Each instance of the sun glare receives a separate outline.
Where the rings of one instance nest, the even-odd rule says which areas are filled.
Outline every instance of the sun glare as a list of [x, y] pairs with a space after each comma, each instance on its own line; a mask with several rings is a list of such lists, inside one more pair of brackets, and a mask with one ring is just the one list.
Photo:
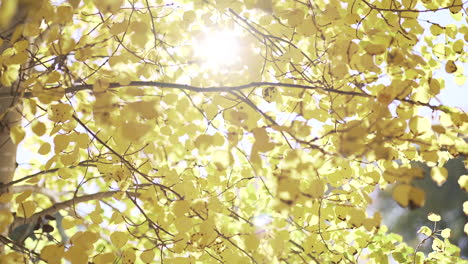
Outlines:
[[239, 54], [239, 42], [235, 32], [231, 31], [214, 31], [216, 32], [206, 33], [203, 38], [198, 44], [196, 48], [198, 55], [204, 64], [206, 64], [211, 67], [226, 66], [232, 65], [240, 61]]

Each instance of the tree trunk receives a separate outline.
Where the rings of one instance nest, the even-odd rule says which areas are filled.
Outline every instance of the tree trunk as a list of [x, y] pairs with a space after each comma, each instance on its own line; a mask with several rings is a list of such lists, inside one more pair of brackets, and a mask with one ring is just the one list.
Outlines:
[[[22, 111], [21, 102], [17, 95], [19, 91], [17, 89], [19, 80], [18, 80], [8, 87], [0, 83], [0, 93], [4, 94], [8, 93], [12, 95], [0, 98], [0, 184], [5, 184], [12, 181], [16, 167], [16, 161], [17, 145], [13, 143], [10, 134], [11, 128], [17, 125], [21, 124]], [[0, 56], [2, 56], [3, 52], [13, 44], [9, 42], [17, 26], [24, 23], [27, 17], [27, 8], [23, 8], [19, 2], [16, 2], [16, 8], [12, 9], [14, 13], [10, 21], [5, 24], [0, 25], [0, 37], [4, 40], [0, 47]], [[0, 213], [7, 211], [10, 211], [10, 203], [0, 203]], [[6, 236], [8, 235], [8, 227], [3, 230], [0, 230], [1, 235]], [[4, 245], [0, 245], [0, 255], [2, 255], [4, 251]], [[3, 194], [8, 193], [8, 189], [2, 190]]]

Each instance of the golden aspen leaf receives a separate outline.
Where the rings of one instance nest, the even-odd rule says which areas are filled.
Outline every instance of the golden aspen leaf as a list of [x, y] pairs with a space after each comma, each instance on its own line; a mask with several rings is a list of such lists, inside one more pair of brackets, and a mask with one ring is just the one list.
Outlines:
[[54, 71], [52, 72], [47, 76], [46, 83], [55, 83], [59, 81], [61, 77], [61, 75], [58, 71]]
[[428, 220], [433, 222], [437, 222], [441, 221], [441, 219], [440, 215], [434, 213], [430, 213], [427, 218], [428, 218]]
[[451, 6], [449, 9], [452, 14], [455, 14], [459, 12], [463, 9], [463, 4], [462, 0], [454, 0], [450, 2], [450, 6]]
[[432, 24], [430, 27], [431, 34], [435, 36], [437, 36], [443, 33], [445, 29], [445, 28], [442, 27], [438, 24]]
[[90, 141], [88, 134], [84, 133], [77, 133], [73, 138], [73, 139], [76, 143], [79, 148], [85, 149], [87, 148]]
[[16, 203], [21, 203], [32, 194], [32, 191], [30, 190], [26, 191], [25, 191], [16, 197]]
[[425, 193], [423, 189], [416, 187], [412, 186], [412, 187], [409, 193], [409, 208], [413, 210], [414, 209], [421, 208], [425, 203]]
[[76, 219], [70, 216], [65, 216], [62, 220], [62, 227], [65, 229], [69, 229], [75, 226], [76, 225], [76, 221], [75, 221]]
[[13, 193], [1, 193], [0, 196], [0, 203], [6, 203], [10, 202], [13, 197]]
[[32, 216], [35, 212], [36, 208], [36, 204], [32, 201], [27, 201], [18, 205], [18, 207], [17, 211], [19, 215], [24, 217], [27, 218]]
[[64, 134], [59, 134], [55, 136], [53, 140], [54, 144], [54, 150], [57, 154], [61, 152], [66, 149], [70, 142], [69, 140], [69, 136]]
[[18, 4], [18, 0], [12, 0], [10, 1], [1, 1], [0, 4], [0, 29], [4, 29], [9, 26], [10, 22], [14, 16], [16, 12]]
[[158, 116], [158, 113], [155, 107], [156, 103], [154, 102], [141, 101], [133, 103], [132, 103], [128, 105], [131, 109], [139, 113], [142, 117], [146, 119], [150, 119], [154, 118]]
[[68, 179], [68, 178], [72, 177], [72, 169], [64, 167], [62, 168], [61, 168], [57, 171], [57, 175], [58, 174], [60, 178], [64, 179]]
[[445, 66], [445, 71], [448, 73], [453, 73], [457, 71], [457, 67], [453, 60], [449, 60], [449, 62], [448, 60]]
[[423, 134], [426, 133], [431, 130], [431, 125], [430, 120], [424, 117], [417, 116], [410, 118], [409, 127], [411, 132], [415, 135]]
[[82, 249], [86, 249], [85, 245], [89, 245], [90, 244], [86, 244], [82, 243], [84, 244], [75, 244], [68, 248], [68, 249], [64, 254], [64, 258], [65, 258], [71, 262], [71, 264], [86, 264], [88, 261], [88, 257], [87, 252]]
[[180, 200], [173, 203], [173, 212], [175, 215], [176, 216], [183, 216], [187, 213], [189, 213], [190, 208], [190, 204], [188, 201], [184, 200]]
[[46, 130], [46, 128], [45, 124], [39, 121], [34, 121], [32, 125], [32, 130], [37, 136], [41, 136], [45, 134]]
[[140, 259], [145, 263], [152, 263], [154, 262], [155, 254], [154, 250], [145, 250], [147, 251], [143, 251], [140, 255]]
[[467, 222], [464, 226], [464, 232], [467, 236], [468, 234], [468, 224]]
[[49, 120], [61, 123], [67, 121], [71, 119], [73, 114], [73, 109], [70, 105], [61, 103], [57, 104], [51, 105], [50, 110], [48, 113]]
[[455, 83], [460, 86], [463, 86], [465, 83], [467, 79], [468, 78], [464, 75], [456, 75], [455, 78]]
[[212, 155], [212, 161], [216, 167], [219, 171], [222, 171], [229, 167], [229, 166], [232, 162], [232, 157], [230, 152], [225, 150], [219, 149], [218, 149], [214, 151]]
[[411, 185], [405, 184], [399, 184], [393, 189], [392, 196], [395, 201], [401, 206], [404, 207], [408, 207], [409, 203], [409, 192], [411, 191], [412, 187]]
[[110, 31], [110, 33], [113, 35], [117, 35], [121, 33], [125, 32], [128, 26], [128, 21], [124, 21], [119, 23], [115, 23], [111, 26]]
[[42, 155], [45, 155], [49, 153], [51, 149], [51, 145], [47, 142], [44, 142], [40, 147], [38, 150], [38, 153]]
[[288, 20], [288, 25], [292, 26], [293, 27], [299, 26], [304, 20], [304, 13], [302, 10], [298, 9], [294, 9], [294, 10], [287, 11], [284, 13], [284, 17]]
[[416, 232], [422, 234], [423, 234], [429, 237], [430, 236], [432, 235], [432, 231], [429, 227], [425, 226], [423, 226]]
[[464, 40], [460, 39], [456, 41], [455, 41], [452, 46], [453, 51], [456, 53], [462, 53], [464, 48], [465, 43]]
[[65, 5], [57, 7], [56, 15], [54, 17], [55, 23], [63, 25], [72, 22], [73, 12], [72, 8], [70, 6], [66, 6]]
[[192, 220], [189, 218], [185, 216], [180, 216], [176, 218], [174, 223], [179, 233], [184, 233], [188, 231], [192, 228]]
[[260, 241], [258, 237], [254, 234], [250, 234], [245, 236], [244, 235], [244, 240], [245, 248], [246, 250], [251, 252], [256, 251], [260, 243]]
[[440, 85], [439, 81], [436, 79], [430, 78], [429, 81], [429, 90], [432, 95], [436, 95], [439, 94], [441, 86]]
[[28, 22], [24, 24], [23, 32], [23, 36], [28, 37], [33, 37], [39, 35], [40, 31], [40, 26], [38, 23], [34, 22]]
[[133, 141], [143, 140], [142, 139], [152, 128], [152, 126], [145, 124], [133, 121], [130, 121], [122, 125], [122, 136], [128, 140]]
[[183, 14], [183, 18], [184, 22], [185, 22], [189, 24], [193, 22], [196, 18], [196, 15], [194, 11], [192, 10], [188, 10], [190, 11], [187, 11]]
[[115, 254], [111, 253], [102, 253], [104, 254], [99, 254], [94, 257], [93, 259], [93, 263], [96, 264], [103, 264], [114, 263], [116, 258]]
[[307, 190], [310, 195], [312, 195], [313, 198], [320, 198], [324, 196], [326, 186], [323, 180], [315, 179], [311, 181], [309, 189]]
[[123, 0], [93, 0], [94, 3], [101, 13], [109, 13], [116, 14], [119, 10], [123, 2]]
[[111, 223], [118, 224], [119, 224], [125, 221], [125, 220], [120, 212], [114, 212], [112, 215], [111, 219]]
[[15, 50], [18, 52], [22, 52], [26, 50], [29, 45], [29, 44], [28, 40], [21, 40], [17, 42], [14, 45]]
[[458, 183], [462, 189], [468, 192], [468, 175], [461, 175], [458, 180]]
[[441, 231], [441, 235], [442, 237], [448, 239], [446, 238], [450, 238], [451, 234], [451, 229], [447, 228], [446, 228]]
[[448, 172], [446, 168], [442, 167], [433, 167], [431, 170], [431, 177], [437, 184], [439, 186], [443, 185], [447, 179], [448, 175]]
[[465, 201], [463, 204], [463, 211], [465, 215], [468, 215], [468, 201]]
[[10, 136], [13, 143], [17, 145], [18, 144], [23, 140], [26, 134], [23, 127], [22, 126], [16, 125], [17, 126], [13, 126], [10, 130]]
[[67, 0], [70, 5], [74, 8], [76, 9], [79, 5], [81, 0]]
[[273, 8], [273, 1], [271, 0], [257, 0], [255, 3], [255, 8], [257, 8], [264, 11], [269, 13], [272, 12]]
[[63, 165], [68, 166], [74, 165], [77, 161], [79, 157], [78, 152], [76, 147], [71, 153], [63, 154], [60, 155], [60, 161], [61, 161]]
[[196, 147], [202, 151], [204, 151], [209, 147], [210, 147], [213, 142], [213, 137], [209, 135], [201, 135], [196, 138], [194, 143], [195, 147]]
[[111, 241], [113, 245], [117, 248], [121, 248], [127, 243], [129, 235], [125, 232], [115, 231], [110, 236]]
[[136, 258], [135, 249], [131, 248], [127, 248], [123, 251], [122, 256], [122, 263], [129, 264], [135, 263]]
[[380, 44], [367, 43], [369, 44], [365, 45], [364, 49], [368, 54], [372, 55], [376, 55], [383, 54], [387, 49], [388, 48], [384, 45]]
[[55, 245], [47, 245], [42, 248], [40, 254], [41, 259], [45, 260], [47, 263], [52, 264], [58, 264], [62, 263], [62, 259], [64, 254], [64, 246], [62, 245], [57, 245], [53, 244]]
[[17, 53], [6, 60], [5, 61], [4, 63], [8, 65], [19, 64], [24, 64], [28, 60], [28, 56], [24, 50], [23, 52], [21, 52]]

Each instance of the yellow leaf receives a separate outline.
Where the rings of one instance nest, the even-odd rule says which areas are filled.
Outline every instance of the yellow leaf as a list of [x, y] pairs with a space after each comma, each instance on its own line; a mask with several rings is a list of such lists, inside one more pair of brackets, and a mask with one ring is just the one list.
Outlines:
[[71, 119], [73, 114], [73, 109], [70, 105], [61, 103], [57, 104], [55, 104], [50, 107], [50, 111], [48, 111], [49, 115], [49, 120], [56, 122], [63, 122], [67, 121]]
[[103, 264], [114, 263], [116, 256], [112, 253], [102, 253], [104, 254], [99, 254], [93, 258], [94, 264]]
[[65, 216], [62, 220], [62, 227], [65, 229], [69, 229], [75, 226], [76, 224], [76, 219], [70, 216]]
[[10, 136], [13, 143], [17, 145], [18, 144], [23, 140], [25, 136], [25, 132], [22, 126], [16, 125], [17, 126], [13, 126], [10, 130]]
[[45, 124], [39, 121], [34, 121], [32, 125], [32, 130], [37, 136], [41, 136], [45, 134], [46, 130], [46, 128]]
[[122, 254], [122, 263], [135, 263], [136, 257], [135, 253], [135, 249], [132, 248], [128, 248], [124, 250]]
[[407, 207], [409, 204], [409, 191], [411, 190], [411, 186], [407, 184], [401, 184], [399, 185], [398, 185], [393, 189], [392, 196], [395, 201], [401, 206], [403, 207]]
[[448, 175], [448, 172], [446, 168], [442, 167], [433, 167], [431, 170], [431, 177], [437, 184], [439, 186], [443, 185], [447, 179]]
[[414, 209], [421, 208], [425, 203], [425, 193], [423, 189], [416, 187], [412, 186], [412, 187], [409, 194], [409, 207], [410, 209]]
[[462, 189], [468, 192], [468, 175], [463, 175], [458, 179], [458, 183]]
[[1, 193], [0, 196], [0, 203], [6, 203], [10, 202], [13, 197], [13, 193]]
[[0, 29], [4, 29], [9, 26], [11, 20], [14, 16], [16, 12], [18, 4], [18, 0], [9, 0], [7, 1], [1, 1], [0, 4]]
[[417, 116], [410, 118], [409, 127], [411, 132], [415, 135], [423, 134], [426, 133], [431, 130], [431, 125], [430, 120], [426, 119], [428, 118]]
[[457, 71], [457, 67], [453, 60], [449, 60], [449, 62], [448, 60], [445, 67], [445, 71], [448, 73], [453, 73]]
[[87, 244], [73, 244], [64, 254], [64, 258], [65, 258], [71, 262], [71, 264], [87, 264], [88, 262], [88, 255], [85, 249], [87, 248], [85, 247], [81, 247]]
[[433, 222], [437, 222], [442, 220], [441, 219], [440, 215], [434, 213], [430, 213], [428, 216], [428, 220]]
[[432, 235], [432, 231], [429, 227], [425, 226], [423, 226], [416, 232], [419, 233], [423, 234], [427, 236], [428, 236], [428, 237]]
[[441, 232], [441, 236], [444, 238], [449, 238], [451, 235], [451, 229], [447, 228], [443, 229]]
[[260, 243], [260, 241], [258, 237], [254, 234], [249, 234], [244, 237], [244, 241], [245, 247], [246, 250], [251, 252], [256, 251]]
[[17, 211], [19, 215], [24, 217], [27, 218], [31, 216], [35, 213], [36, 207], [35, 203], [32, 201], [27, 201], [18, 205], [18, 211]]
[[40, 254], [41, 259], [45, 260], [47, 263], [52, 264], [58, 264], [62, 263], [61, 259], [63, 258], [64, 252], [64, 246], [62, 245], [57, 245], [53, 244], [55, 245], [48, 245], [43, 247]]
[[468, 201], [465, 201], [463, 204], [463, 210], [466, 216], [467, 214], [468, 216]]
[[45, 155], [49, 153], [51, 149], [51, 145], [47, 142], [45, 142], [45, 144], [44, 142], [38, 150], [38, 153], [42, 155]]
[[122, 4], [123, 0], [93, 0], [94, 3], [101, 13], [110, 13], [115, 14], [119, 11], [120, 7]]
[[69, 140], [69, 136], [64, 134], [59, 134], [55, 136], [53, 140], [54, 144], [54, 150], [57, 154], [61, 152], [66, 149], [70, 142]]
[[130, 141], [136, 141], [141, 140], [144, 136], [146, 134], [151, 130], [152, 126], [134, 121], [128, 121], [128, 122], [122, 125], [122, 136]]
[[117, 248], [121, 248], [127, 243], [129, 235], [125, 232], [115, 231], [110, 236], [111, 241], [113, 245]]
[[155, 252], [152, 250], [146, 250], [140, 254], [140, 259], [145, 263], [152, 263], [154, 262]]
[[21, 203], [32, 194], [32, 191], [30, 190], [26, 191], [25, 191], [16, 197], [16, 203]]
[[110, 31], [111, 34], [113, 35], [117, 35], [123, 32], [125, 32], [128, 26], [128, 21], [123, 20], [125, 21], [119, 23], [115, 23], [111, 26]]
[[313, 198], [322, 198], [325, 192], [325, 182], [322, 180], [316, 179], [311, 181], [310, 186], [308, 190], [308, 193], [312, 195]]
[[452, 48], [455, 53], [462, 53], [464, 48], [465, 42], [464, 44], [464, 40], [461, 39], [457, 40], [457, 41], [453, 43]]

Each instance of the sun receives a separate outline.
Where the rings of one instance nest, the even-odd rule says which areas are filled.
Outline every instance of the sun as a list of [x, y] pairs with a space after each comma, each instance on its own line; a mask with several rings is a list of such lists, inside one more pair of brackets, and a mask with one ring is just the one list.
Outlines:
[[238, 34], [236, 32], [228, 30], [221, 31], [208, 32], [204, 34], [202, 38], [197, 44], [195, 48], [202, 63], [210, 67], [229, 66], [238, 63], [240, 60], [239, 52], [240, 50], [240, 46]]

